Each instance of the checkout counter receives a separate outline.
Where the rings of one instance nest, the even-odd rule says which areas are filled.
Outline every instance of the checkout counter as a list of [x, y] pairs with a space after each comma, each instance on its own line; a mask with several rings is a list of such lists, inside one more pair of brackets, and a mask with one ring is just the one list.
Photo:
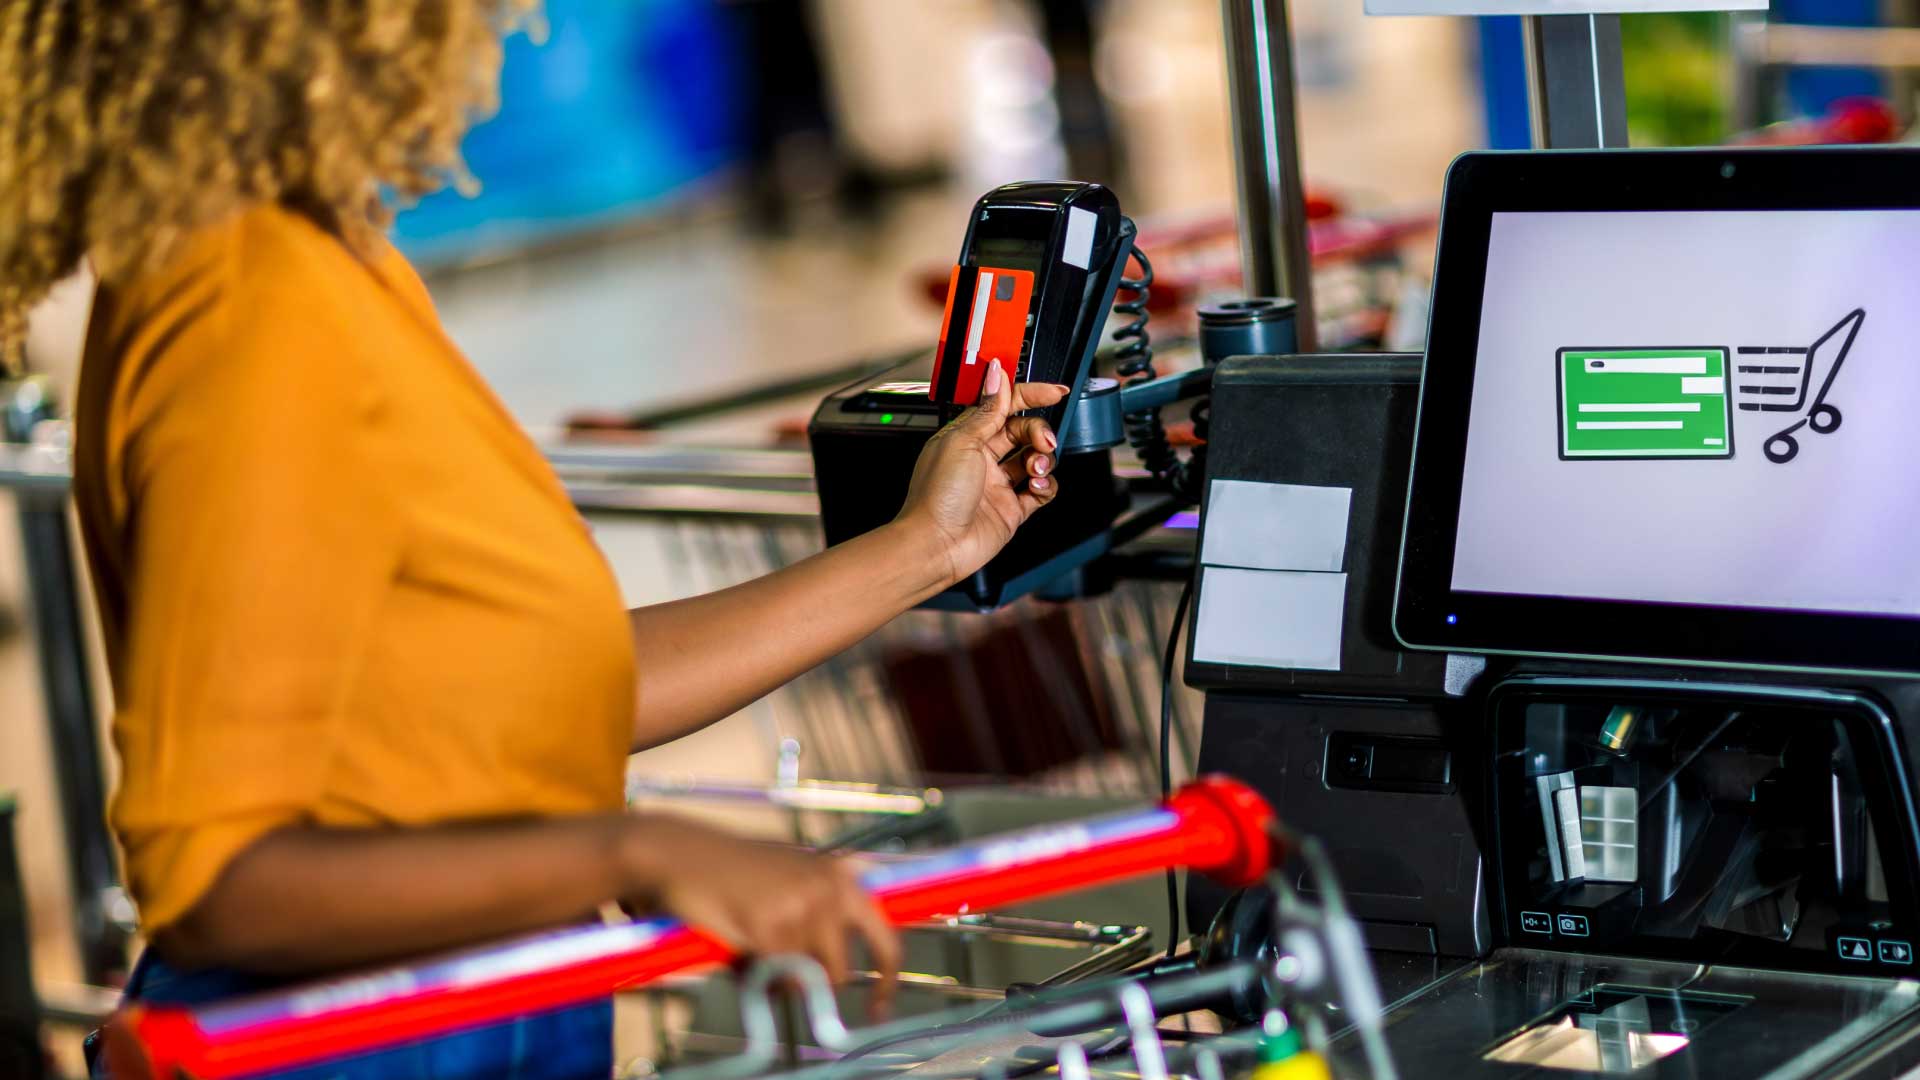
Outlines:
[[[1896, 1077], [1920, 1067], [1920, 828], [1909, 747], [1920, 710], [1920, 506], [1911, 481], [1919, 417], [1920, 152], [1623, 152], [1464, 156], [1449, 176], [1426, 354], [1302, 355], [1315, 341], [1299, 190], [1284, 4], [1229, 4], [1227, 26], [1250, 292], [1295, 294], [1300, 325], [1243, 310], [1218, 313], [1228, 337], [1195, 373], [1162, 380], [1133, 353], [1118, 385], [1090, 377], [1107, 305], [1145, 298], [1116, 209], [1099, 204], [1083, 251], [1066, 205], [1044, 255], [1077, 266], [1065, 375], [1089, 410], [1060, 476], [1074, 495], [1042, 513], [1005, 561], [940, 603], [949, 610], [995, 607], [1023, 593], [1067, 601], [1103, 590], [1145, 540], [1175, 507], [1115, 481], [1110, 451], [1124, 440], [1161, 454], [1151, 430], [1119, 420], [1206, 393], [1204, 468], [1160, 459], [1146, 471], [1200, 504], [1183, 679], [1206, 696], [1198, 765], [1256, 795], [1283, 829], [1243, 820], [1241, 840], [1273, 857], [1229, 874], [1185, 840], [1128, 861], [1131, 885], [1043, 902], [1004, 889], [998, 921], [968, 910], [964, 883], [913, 936], [919, 1013], [866, 1031], [848, 1027], [860, 997], [778, 962], [745, 979], [659, 983], [656, 1004], [694, 1009], [709, 1039], [686, 1041], [662, 1074], [684, 1080], [778, 1076], [1345, 1077]], [[464, 1021], [430, 1002], [462, 996], [505, 1011], [630, 985], [665, 941], [697, 960], [723, 960], [657, 920], [505, 946], [326, 984], [212, 1015], [164, 1017], [173, 1048], [295, 1046], [287, 1032], [428, 1032]], [[1172, 834], [1163, 809], [1110, 818], [1108, 804], [1020, 805], [1017, 820], [1063, 819], [1004, 838], [1009, 805], [949, 797], [830, 841], [879, 853], [876, 887], [900, 889], [968, 867], [1044, 867], [1053, 892], [1094, 881], [1099, 855]], [[916, 363], [834, 392], [814, 414], [815, 475], [830, 539], [871, 524], [873, 482], [904, 486], [913, 452], [952, 410], [958, 368]], [[1547, 144], [1624, 141], [1616, 24], [1583, 16], [1541, 20]], [[1024, 296], [1046, 269], [1016, 238], [995, 237], [985, 253], [1011, 291], [978, 290], [983, 308]], [[1195, 865], [1179, 900], [1192, 938], [1182, 956], [1161, 956], [1162, 866]], [[75, 859], [94, 923], [112, 870], [104, 840]], [[49, 660], [49, 684], [84, 686], [78, 649]], [[81, 812], [99, 804], [97, 760], [68, 785]], [[841, 499], [832, 461], [860, 461], [864, 494]], [[49, 494], [43, 554], [59, 555], [63, 517]], [[950, 366], [982, 335], [961, 333], [940, 350]], [[65, 696], [76, 746], [91, 707]], [[873, 445], [902, 447], [876, 470]]]
[[[1408, 1075], [1899, 1076], [1920, 1062], [1914, 966], [1920, 858], [1909, 747], [1919, 701], [1920, 583], [1911, 543], [1920, 497], [1890, 469], [1915, 455], [1907, 410], [1920, 401], [1920, 370], [1908, 361], [1910, 295], [1920, 273], [1920, 158], [1906, 151], [1730, 154], [1699, 152], [1465, 155], [1450, 174], [1426, 356], [1236, 358], [1214, 377], [1214, 441], [1187, 678], [1208, 690], [1201, 767], [1248, 778], [1289, 824], [1325, 842], [1370, 947], [1385, 1000], [1385, 1038]], [[1223, 891], [1198, 881], [1188, 895], [1196, 920], [1223, 901]]]

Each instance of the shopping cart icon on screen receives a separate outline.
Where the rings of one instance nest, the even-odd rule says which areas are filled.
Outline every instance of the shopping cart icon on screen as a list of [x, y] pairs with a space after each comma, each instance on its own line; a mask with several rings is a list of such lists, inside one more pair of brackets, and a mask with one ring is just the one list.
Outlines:
[[[1762, 446], [1767, 459], [1779, 465], [1790, 461], [1799, 454], [1799, 443], [1793, 434], [1805, 426], [1820, 434], [1831, 434], [1842, 425], [1842, 413], [1826, 399], [1866, 317], [1864, 309], [1854, 309], [1807, 347], [1761, 346], [1736, 347], [1736, 383], [1741, 411], [1805, 413], [1798, 421], [1768, 437]], [[1824, 376], [1809, 405], [1808, 394], [1817, 370], [1824, 368]]]

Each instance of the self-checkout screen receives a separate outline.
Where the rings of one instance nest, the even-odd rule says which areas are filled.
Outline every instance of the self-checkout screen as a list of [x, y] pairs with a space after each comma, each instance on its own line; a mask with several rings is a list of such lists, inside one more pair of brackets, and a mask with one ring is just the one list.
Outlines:
[[1451, 579], [1457, 592], [1903, 616], [1920, 616], [1920, 210], [1493, 213]]

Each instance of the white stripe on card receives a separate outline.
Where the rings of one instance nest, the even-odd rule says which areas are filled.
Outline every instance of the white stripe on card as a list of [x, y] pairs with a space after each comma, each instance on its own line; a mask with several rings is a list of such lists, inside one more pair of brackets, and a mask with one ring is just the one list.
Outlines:
[[982, 270], [977, 277], [973, 305], [962, 363], [969, 365], [976, 364], [994, 280], [994, 273]]

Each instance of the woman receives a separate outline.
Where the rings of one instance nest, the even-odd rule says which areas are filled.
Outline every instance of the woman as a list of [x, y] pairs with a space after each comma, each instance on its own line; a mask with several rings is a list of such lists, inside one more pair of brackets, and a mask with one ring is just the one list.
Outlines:
[[[841, 863], [761, 848], [676, 818], [621, 813], [624, 758], [730, 714], [981, 566], [1057, 488], [1048, 474], [1054, 435], [1019, 411], [1056, 402], [1065, 390], [991, 378], [984, 402], [929, 443], [897, 521], [774, 575], [715, 594], [627, 613], [606, 565], [546, 464], [443, 333], [420, 281], [381, 237], [384, 193], [415, 197], [457, 173], [456, 143], [469, 119], [492, 106], [501, 35], [529, 0], [0, 0], [0, 337], [17, 342], [24, 309], [85, 259], [99, 277], [77, 404], [75, 493], [108, 640], [123, 777], [110, 813], [151, 945], [129, 994], [153, 1002], [201, 1002], [310, 975], [581, 919], [611, 900], [674, 913], [755, 952], [804, 951], [842, 976], [853, 935], [891, 972], [899, 945]], [[485, 1031], [366, 1063], [364, 1075], [606, 1076], [610, 1011], [604, 1004]]]

